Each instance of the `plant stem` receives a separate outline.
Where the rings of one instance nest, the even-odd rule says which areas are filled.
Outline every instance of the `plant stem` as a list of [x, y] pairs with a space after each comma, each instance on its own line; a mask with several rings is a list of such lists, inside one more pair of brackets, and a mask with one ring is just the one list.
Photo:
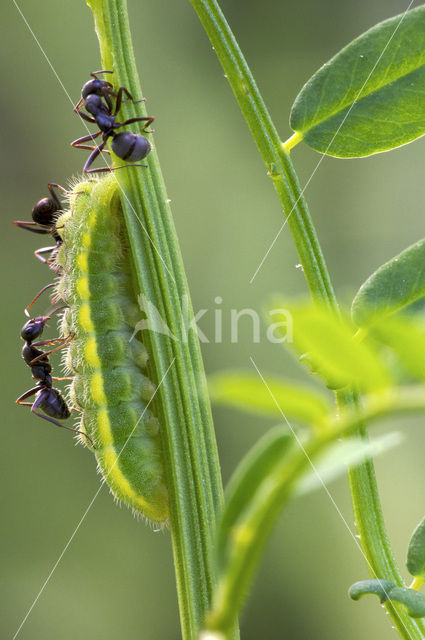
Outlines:
[[[337, 312], [338, 306], [327, 268], [307, 206], [289, 155], [279, 137], [250, 71], [231, 30], [215, 0], [190, 0], [205, 30], [221, 64], [258, 148], [272, 178], [297, 249], [311, 295], [316, 302], [323, 304]], [[368, 460], [350, 471], [351, 491], [357, 526], [364, 552], [370, 566], [377, 577], [401, 584], [401, 577], [394, 559], [385, 528], [372, 460]], [[410, 618], [403, 610], [396, 612], [390, 602], [386, 605], [394, 623], [403, 637], [418, 640], [425, 637], [425, 626], [422, 621]], [[358, 399], [354, 393], [339, 393], [337, 397], [338, 405], [356, 407]], [[359, 426], [359, 437], [366, 437], [364, 426]]]
[[[148, 168], [129, 168], [115, 173], [121, 189], [121, 198], [133, 265], [135, 286], [158, 311], [173, 337], [154, 331], [144, 331], [143, 338], [149, 352], [152, 376], [159, 385], [156, 407], [162, 427], [161, 433], [170, 506], [169, 526], [171, 530], [183, 639], [191, 640], [196, 637], [210, 604], [215, 581], [211, 549], [217, 514], [222, 504], [222, 485], [208, 395], [198, 339], [192, 323], [193, 316], [184, 269], [157, 155], [154, 148], [147, 159]], [[125, 86], [137, 100], [142, 96], [134, 59], [125, 0], [88, 0], [93, 12], [100, 45], [103, 69], [113, 70], [114, 87]], [[144, 103], [127, 101], [120, 111], [121, 119], [147, 115]], [[142, 131], [134, 123], [131, 130]], [[121, 164], [122, 160], [112, 157]]]

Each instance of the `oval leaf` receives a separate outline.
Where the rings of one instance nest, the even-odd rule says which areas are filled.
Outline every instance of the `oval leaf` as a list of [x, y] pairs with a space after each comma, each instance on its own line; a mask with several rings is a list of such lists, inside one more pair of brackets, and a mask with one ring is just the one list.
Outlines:
[[[292, 319], [292, 344], [287, 340], [288, 346], [294, 346], [300, 355], [306, 354], [303, 358], [309, 365], [312, 370], [323, 378], [329, 388], [337, 389], [350, 385], [354, 385], [363, 390], [373, 390], [386, 387], [390, 383], [390, 379], [373, 346], [365, 341], [361, 342], [354, 339], [354, 329], [348, 320], [338, 318], [326, 308], [311, 304], [296, 307], [281, 301], [274, 301], [273, 309], [285, 309], [285, 321], [289, 312]], [[279, 315], [274, 312], [274, 320], [279, 324]], [[279, 333], [278, 327], [275, 332]]]
[[343, 49], [319, 70], [305, 85], [296, 99], [291, 112], [290, 125], [314, 150], [333, 156], [346, 158], [365, 156], [395, 148], [412, 141], [425, 133], [425, 5], [380, 23], [363, 34]]
[[365, 441], [358, 438], [351, 438], [335, 444], [319, 459], [312, 470], [302, 477], [297, 486], [297, 495], [303, 495], [327, 485], [332, 481], [341, 475], [346, 473], [348, 466], [354, 466], [362, 462], [366, 458], [374, 457], [400, 444], [403, 439], [402, 435], [396, 432], [389, 433], [377, 438]]
[[330, 404], [323, 394], [307, 386], [298, 385], [281, 378], [268, 376], [265, 380], [266, 385], [257, 373], [251, 374], [246, 372], [230, 371], [212, 375], [208, 381], [211, 399], [215, 402], [258, 414], [278, 418], [282, 418], [282, 412], [287, 416], [309, 423], [318, 423], [331, 408]]
[[409, 573], [415, 577], [421, 577], [425, 579], [425, 517], [418, 525], [412, 535], [408, 548], [406, 565]]
[[381, 317], [395, 312], [412, 303], [425, 295], [425, 238], [409, 247], [376, 270], [360, 288], [352, 303], [352, 319], [360, 327], [368, 327]]
[[412, 375], [421, 380], [425, 380], [425, 323], [413, 317], [397, 315], [392, 317], [387, 317], [373, 325], [370, 330], [372, 335], [384, 344], [392, 349], [405, 369]]

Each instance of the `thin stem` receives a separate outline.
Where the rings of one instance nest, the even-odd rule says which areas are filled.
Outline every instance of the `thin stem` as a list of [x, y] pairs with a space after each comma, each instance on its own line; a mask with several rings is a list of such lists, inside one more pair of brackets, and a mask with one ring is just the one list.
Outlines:
[[294, 134], [283, 143], [282, 142], [282, 146], [285, 152], [289, 154], [292, 149], [300, 142], [302, 141], [302, 137], [301, 133], [297, 132], [294, 133]]
[[[193, 314], [184, 269], [157, 155], [154, 148], [147, 159], [148, 169], [134, 167], [114, 172], [120, 186], [125, 223], [129, 239], [135, 286], [147, 302], [155, 307], [172, 335], [146, 330], [143, 337], [150, 355], [151, 375], [157, 381], [164, 380], [158, 389], [156, 408], [160, 417], [166, 476], [170, 503], [169, 523], [172, 537], [183, 639], [192, 640], [196, 637], [211, 601], [215, 580], [211, 549], [217, 515], [222, 503], [222, 486], [208, 395], [198, 339], [192, 324]], [[114, 86], [124, 85], [136, 99], [142, 96], [133, 53], [125, 0], [88, 0], [93, 12], [101, 50], [102, 68], [113, 70]], [[120, 110], [123, 119], [147, 115], [144, 103], [127, 101]], [[115, 164], [123, 162], [112, 155]], [[131, 130], [141, 132], [136, 124]]]
[[[267, 168], [272, 178], [297, 249], [306, 279], [313, 299], [337, 311], [338, 306], [328, 271], [306, 203], [286, 147], [282, 144], [259, 91], [231, 30], [215, 0], [190, 0], [212, 44]], [[370, 460], [350, 471], [351, 491], [357, 526], [363, 548], [369, 564], [377, 576], [401, 584], [401, 579], [386, 533], [372, 461]], [[425, 638], [425, 624], [420, 620], [413, 620], [402, 610], [396, 615], [392, 605], [388, 602], [387, 608], [402, 637], [417, 640]], [[354, 392], [337, 395], [338, 405], [356, 407], [358, 400]], [[359, 437], [365, 437], [365, 426], [359, 426]]]

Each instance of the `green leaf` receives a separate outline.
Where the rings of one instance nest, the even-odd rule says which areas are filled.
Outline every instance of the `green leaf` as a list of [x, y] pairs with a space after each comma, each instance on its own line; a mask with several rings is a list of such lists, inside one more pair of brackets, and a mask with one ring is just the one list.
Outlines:
[[406, 565], [408, 570], [411, 575], [425, 579], [425, 517], [417, 526], [412, 535], [408, 548]]
[[425, 295], [425, 238], [409, 247], [376, 270], [360, 288], [352, 303], [352, 319], [360, 327], [368, 327], [381, 317], [393, 313], [414, 302]]
[[331, 406], [324, 395], [308, 386], [298, 385], [281, 378], [269, 376], [265, 378], [266, 385], [258, 375], [240, 371], [229, 371], [216, 374], [210, 377], [208, 382], [211, 398], [214, 402], [244, 410], [249, 412], [274, 417], [282, 417], [281, 411], [288, 417], [294, 418], [307, 423], [317, 423], [331, 410]]
[[367, 580], [358, 582], [352, 585], [349, 590], [349, 595], [353, 600], [357, 600], [364, 595], [369, 594], [376, 594], [380, 599], [381, 604], [387, 600], [399, 602], [407, 607], [408, 613], [411, 617], [425, 617], [425, 595], [415, 590], [403, 587], [399, 587], [390, 581], [375, 579], [373, 580]]
[[402, 434], [394, 432], [386, 434], [380, 437], [366, 441], [361, 440], [357, 438], [349, 439], [337, 443], [320, 458], [315, 464], [315, 468], [302, 478], [297, 486], [297, 495], [302, 495], [321, 488], [324, 484], [328, 484], [339, 476], [347, 472], [347, 467], [356, 465], [360, 463], [366, 458], [374, 457], [400, 444], [403, 438]]
[[218, 564], [222, 566], [226, 555], [226, 547], [231, 538], [231, 530], [243, 511], [250, 502], [255, 492], [263, 481], [282, 460], [289, 448], [292, 440], [291, 434], [286, 428], [277, 427], [272, 429], [261, 438], [241, 461], [232, 476], [225, 490], [225, 507], [219, 525], [217, 547]]
[[357, 582], [352, 585], [349, 590], [349, 596], [354, 600], [359, 600], [364, 595], [369, 594], [373, 594], [377, 595], [382, 603], [388, 599], [388, 596], [392, 589], [396, 587], [394, 583], [388, 580], [372, 579], [374, 580], [366, 580]]
[[333, 156], [349, 158], [365, 156], [395, 148], [412, 141], [425, 133], [425, 5], [377, 24], [349, 44], [313, 75], [297, 96], [291, 112], [290, 125], [314, 150]]
[[408, 613], [411, 617], [419, 618], [420, 617], [425, 617], [425, 595], [415, 590], [407, 588], [395, 587], [389, 592], [388, 600], [399, 602], [407, 607]]
[[380, 341], [391, 348], [395, 353], [406, 370], [421, 380], [425, 380], [425, 324], [418, 319], [413, 317], [397, 315], [392, 317], [386, 317], [371, 327], [371, 334]]
[[[314, 373], [319, 374], [330, 388], [337, 389], [350, 385], [354, 385], [363, 390], [372, 390], [387, 387], [390, 381], [389, 377], [373, 346], [365, 341], [361, 342], [353, 339], [354, 329], [348, 319], [340, 319], [327, 309], [311, 303], [292, 307], [281, 300], [273, 303], [272, 309], [285, 309], [285, 321], [289, 312], [292, 318], [292, 336], [286, 335], [288, 346], [294, 347], [300, 355], [305, 354], [303, 359], [307, 361]], [[275, 312], [273, 317], [277, 327], [280, 319], [279, 315]], [[278, 327], [275, 331], [280, 332]]]

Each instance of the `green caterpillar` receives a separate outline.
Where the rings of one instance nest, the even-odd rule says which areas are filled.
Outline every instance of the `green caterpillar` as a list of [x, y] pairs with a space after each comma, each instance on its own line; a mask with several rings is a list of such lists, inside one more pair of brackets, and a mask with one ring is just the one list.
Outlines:
[[65, 365], [75, 376], [70, 389], [70, 402], [81, 410], [80, 430], [88, 434], [95, 444], [95, 453], [99, 469], [116, 498], [122, 500], [136, 512], [155, 522], [164, 522], [168, 517], [168, 502], [163, 469], [158, 421], [150, 403], [156, 389], [146, 373], [148, 357], [145, 346], [137, 339], [131, 339], [137, 311], [131, 278], [126, 237], [123, 223], [117, 184], [114, 175], [101, 180], [79, 183], [74, 190], [69, 211], [60, 216], [56, 225], [63, 241], [57, 256], [57, 264], [60, 275], [56, 296], [68, 306], [62, 318], [62, 335], [75, 335], [65, 355]]

